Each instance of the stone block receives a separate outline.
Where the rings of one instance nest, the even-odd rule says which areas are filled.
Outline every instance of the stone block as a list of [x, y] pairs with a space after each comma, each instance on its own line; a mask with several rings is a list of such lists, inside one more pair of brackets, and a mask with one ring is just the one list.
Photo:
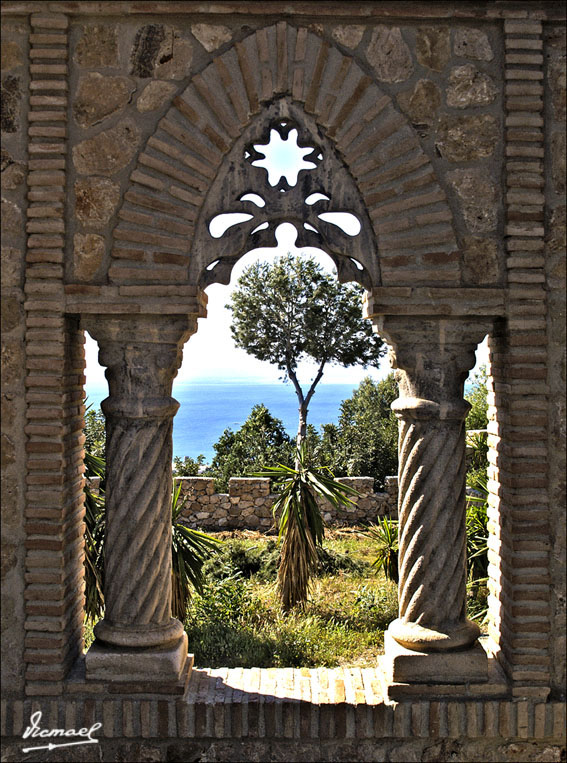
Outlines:
[[151, 649], [119, 648], [103, 645], [96, 642], [92, 645], [85, 656], [86, 679], [96, 681], [127, 682], [147, 681], [149, 683], [176, 683], [181, 679], [189, 659], [187, 635], [184, 633], [176, 644], [162, 649]]
[[230, 29], [223, 25], [214, 25], [201, 23], [191, 25], [191, 31], [194, 36], [208, 52], [212, 52], [222, 45], [230, 41], [232, 37]]
[[416, 56], [419, 63], [426, 67], [435, 71], [442, 71], [449, 61], [450, 53], [450, 30], [446, 27], [423, 27], [418, 30], [416, 41]]
[[115, 25], [87, 25], [83, 27], [83, 34], [76, 47], [75, 54], [75, 60], [79, 66], [87, 68], [102, 67], [113, 67], [118, 65], [117, 29]]
[[98, 123], [123, 109], [129, 101], [136, 88], [135, 82], [127, 77], [115, 76], [105, 76], [97, 72], [92, 72], [80, 78], [73, 105], [73, 112], [75, 120], [79, 126], [86, 128]]
[[494, 57], [494, 53], [486, 33], [478, 29], [472, 28], [455, 28], [454, 35], [453, 50], [455, 55], [468, 58], [485, 61], [491, 61]]
[[73, 148], [73, 162], [78, 172], [86, 175], [97, 174], [107, 176], [111, 176], [127, 165], [133, 157], [140, 142], [140, 131], [134, 122], [129, 119], [125, 119], [113, 127], [81, 142]]
[[374, 69], [379, 80], [390, 83], [406, 81], [413, 72], [414, 67], [410, 50], [402, 36], [401, 31], [398, 27], [387, 27], [383, 25], [377, 25], [374, 30], [366, 52], [366, 56], [369, 62]]
[[384, 635], [385, 658], [382, 663], [388, 680], [393, 683], [448, 684], [480, 683], [488, 681], [488, 657], [481, 645], [477, 641], [472, 648], [460, 651], [442, 652], [417, 652], [403, 647], [386, 631]]

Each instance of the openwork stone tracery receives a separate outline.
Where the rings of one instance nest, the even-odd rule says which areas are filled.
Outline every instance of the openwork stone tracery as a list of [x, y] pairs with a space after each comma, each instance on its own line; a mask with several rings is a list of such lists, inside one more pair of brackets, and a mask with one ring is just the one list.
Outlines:
[[[338, 156], [335, 148], [308, 115], [289, 100], [284, 98], [274, 103], [237, 140], [209, 191], [196, 232], [190, 273], [203, 287], [213, 282], [229, 283], [231, 268], [238, 258], [251, 248], [276, 246], [275, 231], [282, 222], [291, 222], [297, 230], [296, 247], [317, 247], [327, 252], [335, 262], [340, 280], [357, 280], [367, 287], [379, 281], [379, 268], [375, 238], [364, 203], [351, 175]], [[264, 156], [274, 153], [274, 136], [296, 144], [298, 154], [304, 153], [305, 168], [300, 170], [297, 178], [284, 175], [272, 178], [263, 168]], [[226, 224], [230, 223], [229, 214], [242, 216], [217, 235], [214, 226], [226, 216]], [[355, 226], [357, 233], [345, 233], [344, 216]]]

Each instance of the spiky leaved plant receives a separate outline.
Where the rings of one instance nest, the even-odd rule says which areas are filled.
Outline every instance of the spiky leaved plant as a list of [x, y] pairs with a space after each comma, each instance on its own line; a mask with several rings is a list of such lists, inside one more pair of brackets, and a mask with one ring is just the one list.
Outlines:
[[383, 569], [386, 579], [392, 581], [397, 584], [399, 581], [399, 567], [398, 569], [399, 554], [398, 521], [387, 517], [378, 518], [378, 524], [370, 527], [367, 535], [377, 541], [377, 555], [372, 565], [378, 570]]
[[330, 470], [313, 467], [309, 464], [306, 445], [304, 441], [297, 449], [295, 469], [279, 463], [276, 467], [266, 467], [259, 476], [270, 477], [278, 494], [273, 506], [274, 517], [279, 514], [278, 527], [278, 542], [283, 540], [277, 579], [279, 594], [283, 610], [287, 611], [307, 600], [310, 578], [318, 563], [318, 550], [322, 545], [324, 534], [324, 524], [316, 498], [324, 499], [337, 509], [353, 503], [349, 496], [359, 495], [356, 490], [336, 481]]
[[184, 505], [184, 501], [180, 499], [181, 484], [179, 481], [174, 487], [172, 498], [172, 615], [183, 622], [185, 617], [193, 586], [199, 593], [203, 592], [204, 577], [202, 569], [205, 561], [217, 550], [222, 541], [204, 533], [183, 525], [180, 521], [180, 515]]

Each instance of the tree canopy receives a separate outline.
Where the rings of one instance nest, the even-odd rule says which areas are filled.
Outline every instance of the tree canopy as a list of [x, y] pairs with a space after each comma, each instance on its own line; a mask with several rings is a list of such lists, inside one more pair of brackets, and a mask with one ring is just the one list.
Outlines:
[[390, 406], [394, 399], [398, 398], [398, 388], [392, 372], [384, 379], [377, 382], [368, 377], [364, 379], [350, 397], [341, 403], [341, 411], [338, 423], [324, 425], [319, 442], [315, 446], [315, 451], [318, 461], [327, 466], [338, 476], [370, 476], [374, 478], [376, 489], [383, 489], [387, 475], [396, 475], [398, 470], [398, 421]]
[[[256, 358], [276, 365], [293, 384], [299, 403], [298, 445], [306, 437], [308, 406], [327, 364], [338, 364], [345, 367], [357, 365], [377, 367], [385, 351], [382, 340], [372, 331], [371, 322], [362, 317], [361, 301], [362, 287], [354, 284], [340, 284], [335, 277], [328, 274], [312, 259], [294, 257], [289, 254], [270, 263], [257, 262], [243, 272], [227, 306], [232, 312], [232, 336], [237, 345]], [[297, 377], [298, 363], [305, 359], [312, 359], [317, 365], [317, 372], [308, 390], [305, 394]]]
[[227, 428], [214, 445], [215, 455], [210, 468], [205, 473], [214, 477], [217, 491], [228, 491], [228, 480], [233, 476], [247, 476], [258, 472], [267, 464], [283, 463], [289, 465], [292, 461], [292, 441], [286, 432], [282, 421], [272, 416], [264, 404], [256, 404], [245, 422], [237, 431]]

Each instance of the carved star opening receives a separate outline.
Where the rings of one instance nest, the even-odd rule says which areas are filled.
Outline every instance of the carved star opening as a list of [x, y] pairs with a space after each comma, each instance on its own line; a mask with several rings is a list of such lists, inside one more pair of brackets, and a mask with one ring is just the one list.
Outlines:
[[253, 148], [259, 157], [251, 162], [252, 166], [264, 168], [268, 174], [268, 183], [273, 187], [279, 183], [283, 176], [289, 187], [294, 187], [297, 183], [298, 175], [301, 170], [308, 170], [315, 169], [317, 165], [313, 161], [305, 161], [305, 156], [314, 152], [314, 146], [300, 147], [297, 142], [298, 132], [294, 127], [283, 137], [277, 129], [271, 128], [270, 133], [270, 138], [267, 144], [254, 144]]

